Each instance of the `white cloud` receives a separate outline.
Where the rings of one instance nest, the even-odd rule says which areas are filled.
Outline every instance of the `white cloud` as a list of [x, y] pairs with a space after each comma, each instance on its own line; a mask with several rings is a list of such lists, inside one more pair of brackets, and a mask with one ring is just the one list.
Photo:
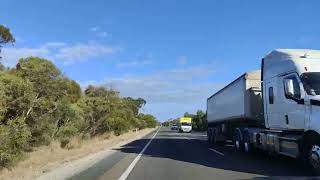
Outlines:
[[97, 37], [104, 38], [109, 37], [107, 36], [111, 36], [111, 33], [110, 33], [106, 31], [105, 31], [98, 26], [93, 26], [95, 27], [91, 27], [89, 30], [94, 33]]
[[[215, 73], [214, 68], [209, 64], [201, 65], [190, 67], [166, 70], [141, 76], [124, 76], [117, 78], [111, 78], [99, 83], [93, 82], [96, 86], [98, 84], [120, 91], [120, 96], [143, 97], [147, 102], [144, 112], [153, 114], [162, 120], [172, 117], [177, 117], [181, 115], [186, 111], [193, 112], [199, 109], [205, 110], [206, 99], [223, 85], [207, 81], [206, 79]], [[83, 87], [89, 86], [90, 82], [81, 83]]]
[[67, 44], [63, 42], [47, 42], [49, 43], [45, 43], [43, 46], [43, 47], [48, 48], [58, 48], [67, 46]]
[[115, 65], [119, 68], [127, 68], [132, 67], [143, 66], [152, 64], [152, 61], [150, 60], [144, 60], [140, 61], [136, 60], [138, 61], [123, 62], [117, 64]]
[[35, 56], [43, 57], [47, 57], [50, 53], [49, 49], [43, 46], [42, 46], [38, 48], [4, 48], [2, 51], [2, 58], [1, 60], [3, 64], [10, 67], [15, 66], [19, 59], [24, 57]]
[[104, 31], [102, 32], [97, 33], [97, 36], [104, 38], [111, 35], [110, 33]]
[[2, 55], [3, 59], [2, 60], [3, 64], [11, 67], [15, 65], [19, 58], [23, 58], [31, 56], [38, 56], [43, 58], [47, 58], [53, 61], [60, 61], [66, 64], [70, 64], [81, 61], [85, 61], [91, 58], [102, 57], [116, 52], [117, 48], [100, 44], [92, 43], [87, 43], [69, 44], [62, 42], [49, 42], [37, 47], [30, 48], [25, 47], [19, 48], [3, 48]]
[[151, 52], [147, 52], [143, 49], [138, 51], [137, 51], [133, 60], [129, 61], [122, 61], [117, 63], [116, 66], [116, 67], [121, 68], [127, 68], [140, 67], [153, 64], [154, 63], [153, 56]]
[[107, 86], [112, 85], [112, 87], [119, 90], [123, 96], [128, 96], [141, 97], [146, 98], [154, 102], [170, 102], [181, 103], [180, 100], [187, 101], [189, 102], [194, 100], [194, 97], [202, 96], [204, 91], [208, 91], [212, 92], [212, 88], [207, 88], [209, 87], [216, 86], [207, 82], [199, 81], [199, 79], [204, 79], [209, 76], [210, 76], [215, 72], [210, 65], [200, 65], [192, 67], [166, 70], [143, 76], [130, 76], [118, 78], [108, 79], [103, 83]]
[[97, 26], [93, 26], [95, 27], [92, 27], [88, 30], [95, 32], [99, 30], [100, 28]]
[[174, 81], [168, 80], [154, 80], [151, 78], [119, 78], [117, 79], [113, 79], [106, 81], [105, 86], [111, 87], [120, 91], [122, 96], [127, 96], [140, 97], [145, 98], [148, 102], [152, 104], [157, 103], [173, 103], [178, 105], [180, 104], [193, 103], [199, 101], [204, 101], [209, 95], [215, 91], [218, 86], [216, 84], [206, 83], [192, 83], [184, 82], [178, 83]]
[[115, 53], [116, 49], [112, 47], [105, 46], [100, 44], [75, 44], [77, 45], [69, 46], [64, 46], [58, 49], [56, 53], [53, 56], [54, 58], [59, 60], [63, 60], [65, 64], [71, 64], [78, 61], [86, 60], [90, 58], [94, 58], [99, 57], [106, 55]]

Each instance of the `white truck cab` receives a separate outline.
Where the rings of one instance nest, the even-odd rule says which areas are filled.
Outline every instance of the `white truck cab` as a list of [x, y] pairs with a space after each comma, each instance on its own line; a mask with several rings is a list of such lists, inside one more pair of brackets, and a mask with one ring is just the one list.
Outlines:
[[[270, 130], [258, 133], [254, 138], [263, 139], [267, 139], [261, 141], [264, 149], [272, 148], [278, 153], [293, 157], [299, 157], [307, 161], [316, 173], [320, 175], [320, 97], [320, 51], [316, 50], [300, 49], [279, 49], [273, 51], [264, 58], [262, 62], [262, 81], [265, 127]], [[274, 142], [268, 145], [268, 138]]]
[[266, 123], [266, 128], [280, 130], [289, 130], [306, 131], [311, 130], [320, 133], [320, 125], [319, 121], [320, 109], [320, 51], [312, 50], [300, 50], [280, 49], [278, 50], [274, 50], [263, 59], [262, 69], [262, 73], [264, 97], [264, 115]]

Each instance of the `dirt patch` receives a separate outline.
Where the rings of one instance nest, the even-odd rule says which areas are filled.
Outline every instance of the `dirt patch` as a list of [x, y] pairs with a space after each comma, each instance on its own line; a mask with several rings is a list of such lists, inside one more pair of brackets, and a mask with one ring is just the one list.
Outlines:
[[[93, 138], [89, 140], [81, 140], [78, 138], [73, 139], [69, 146], [72, 149], [63, 149], [60, 147], [60, 143], [56, 142], [51, 143], [51, 145], [38, 148], [34, 151], [27, 154], [27, 158], [16, 165], [16, 166], [9, 170], [8, 169], [4, 169], [0, 171], [0, 179], [6, 180], [7, 179], [34, 179], [55, 169], [64, 166], [71, 165], [72, 162], [76, 160], [80, 160], [85, 157], [90, 155], [93, 157], [87, 157], [88, 160], [84, 159], [83, 161], [92, 161], [91, 163], [95, 163], [91, 159], [94, 158], [107, 155], [111, 150], [114, 146], [118, 146], [122, 143], [126, 143], [133, 140], [140, 138], [154, 130], [155, 129], [145, 129], [137, 132], [132, 131], [119, 136], [114, 136], [113, 134], [109, 134]], [[89, 165], [87, 162], [83, 167]]]

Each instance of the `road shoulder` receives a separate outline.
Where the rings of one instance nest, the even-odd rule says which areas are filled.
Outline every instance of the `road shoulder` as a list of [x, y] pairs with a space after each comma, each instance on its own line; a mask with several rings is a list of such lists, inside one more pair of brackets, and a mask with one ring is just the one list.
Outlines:
[[50, 172], [44, 174], [37, 178], [37, 180], [59, 179], [66, 179], [71, 177], [89, 168], [98, 162], [114, 153], [117, 150], [114, 150], [124, 145], [141, 138], [155, 131], [155, 129], [149, 129], [149, 130], [142, 132], [144, 133], [139, 133], [138, 135], [133, 137], [129, 139], [116, 144], [116, 145], [107, 148], [103, 150], [96, 153], [91, 154], [87, 156], [74, 161], [63, 164], [62, 166]]
[[129, 132], [119, 136], [112, 136], [107, 138], [103, 136], [88, 140], [82, 141], [80, 146], [69, 150], [60, 148], [59, 143], [53, 143], [50, 145], [37, 148], [35, 151], [29, 153], [26, 159], [20, 162], [14, 167], [9, 170], [4, 168], [0, 173], [0, 179], [6, 180], [7, 179], [55, 179], [66, 179], [63, 177], [69, 177], [75, 174], [79, 171], [84, 170], [88, 168], [97, 162], [99, 158], [103, 158], [113, 153], [116, 148], [149, 134], [156, 130], [155, 129], [146, 129], [136, 132]]

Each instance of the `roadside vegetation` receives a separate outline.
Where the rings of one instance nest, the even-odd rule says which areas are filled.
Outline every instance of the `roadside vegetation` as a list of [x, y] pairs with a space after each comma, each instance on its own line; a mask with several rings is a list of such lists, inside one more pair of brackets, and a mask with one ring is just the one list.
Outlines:
[[[192, 118], [192, 129], [196, 131], [205, 131], [207, 130], [207, 126], [206, 113], [201, 110], [199, 110], [195, 113], [197, 114], [191, 114], [187, 112], [186, 113], [185, 112], [183, 117], [188, 117]], [[163, 126], [171, 126], [173, 124], [177, 124], [179, 120], [180, 116], [179, 118], [171, 119], [168, 120], [162, 123]]]
[[[60, 70], [49, 60], [38, 57], [27, 57], [21, 58], [15, 67], [11, 68], [6, 67], [1, 64], [0, 75], [0, 167], [9, 167], [13, 165], [24, 157], [26, 151], [31, 151], [36, 147], [50, 144], [54, 140], [59, 141], [62, 148], [72, 148], [69, 145], [71, 139], [76, 136], [89, 139], [95, 136], [113, 132], [117, 136], [133, 129], [142, 129], [155, 127], [158, 123], [153, 115], [140, 113], [140, 109], [147, 103], [143, 98], [121, 97], [117, 91], [105, 87], [89, 86], [82, 91], [79, 84], [75, 81], [70, 79], [62, 74]], [[6, 44], [15, 42], [14, 38], [7, 27], [0, 25], [0, 49]]]

